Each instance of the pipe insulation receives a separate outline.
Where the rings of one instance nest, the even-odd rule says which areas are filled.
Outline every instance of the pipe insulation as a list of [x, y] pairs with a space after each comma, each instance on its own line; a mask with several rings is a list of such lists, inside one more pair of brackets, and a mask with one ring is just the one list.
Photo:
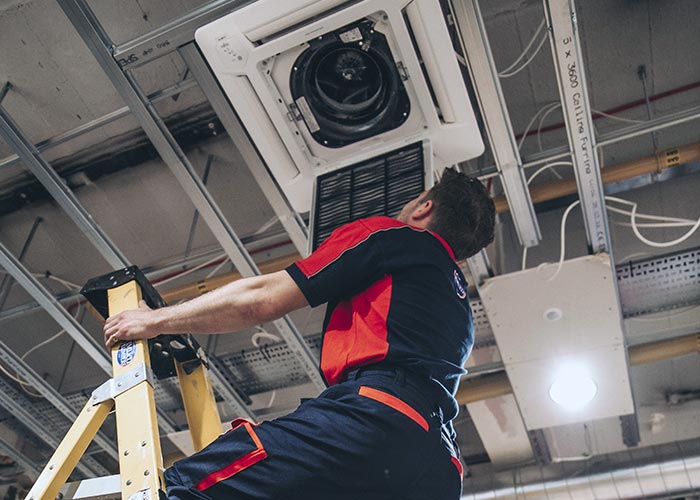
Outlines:
[[461, 499], [470, 500], [509, 500], [536, 499], [559, 500], [617, 500], [646, 498], [651, 496], [692, 491], [700, 488], [700, 455], [689, 458], [659, 462], [648, 465], [622, 468], [606, 472], [529, 484], [519, 485], [492, 490], [486, 490], [473, 493], [465, 492]]

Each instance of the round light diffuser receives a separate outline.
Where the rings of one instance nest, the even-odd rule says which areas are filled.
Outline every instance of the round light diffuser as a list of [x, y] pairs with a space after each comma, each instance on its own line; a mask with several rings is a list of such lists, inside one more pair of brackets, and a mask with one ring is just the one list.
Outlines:
[[551, 399], [567, 411], [575, 411], [581, 409], [591, 401], [595, 396], [597, 392], [597, 386], [593, 380], [581, 366], [573, 365], [566, 365], [558, 372], [554, 382], [550, 387], [549, 394]]

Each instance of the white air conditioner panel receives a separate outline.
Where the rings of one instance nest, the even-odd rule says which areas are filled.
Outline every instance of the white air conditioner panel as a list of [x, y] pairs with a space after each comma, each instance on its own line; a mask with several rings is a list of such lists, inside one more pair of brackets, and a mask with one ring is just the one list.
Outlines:
[[[364, 0], [352, 2], [333, 0], [259, 0], [197, 30], [195, 38], [232, 105], [271, 171], [297, 211], [304, 212], [310, 209], [314, 177], [318, 175], [398, 148], [417, 141], [428, 140], [432, 143], [434, 167], [438, 172], [447, 167], [483, 153], [483, 144], [440, 5], [438, 0]], [[315, 51], [323, 36], [339, 38], [361, 57], [360, 48], [367, 54], [372, 50], [351, 30], [366, 21], [370, 23], [372, 36], [366, 38], [378, 53], [376, 36], [382, 36], [393, 63], [388, 67], [401, 76], [407, 102], [403, 122], [371, 135], [362, 136], [348, 144], [332, 145], [320, 139], [314, 124], [318, 107], [301, 111], [305, 100], [293, 100], [291, 78], [298, 57], [313, 43]], [[420, 59], [426, 62], [424, 70]]]

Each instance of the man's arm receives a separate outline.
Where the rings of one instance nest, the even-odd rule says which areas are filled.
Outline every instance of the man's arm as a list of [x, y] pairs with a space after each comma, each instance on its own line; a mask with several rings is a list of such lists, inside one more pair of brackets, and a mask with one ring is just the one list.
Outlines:
[[281, 271], [270, 274], [237, 280], [213, 291], [184, 303], [159, 309], [151, 310], [143, 302], [139, 309], [122, 312], [107, 319], [104, 328], [105, 344], [109, 347], [119, 341], [151, 338], [163, 334], [206, 333], [222, 333], [236, 331], [278, 318], [292, 311], [308, 305], [306, 298], [286, 271]]

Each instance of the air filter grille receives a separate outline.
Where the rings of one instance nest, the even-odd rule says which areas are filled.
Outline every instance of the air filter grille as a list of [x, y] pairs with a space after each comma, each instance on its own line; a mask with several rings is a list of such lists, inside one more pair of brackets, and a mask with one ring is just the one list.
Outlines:
[[365, 161], [319, 176], [316, 181], [316, 192], [313, 221], [313, 230], [312, 241], [314, 250], [337, 228], [349, 222], [367, 217], [380, 215], [395, 216], [407, 202], [418, 196], [425, 188], [425, 171], [423, 143], [416, 143]]

